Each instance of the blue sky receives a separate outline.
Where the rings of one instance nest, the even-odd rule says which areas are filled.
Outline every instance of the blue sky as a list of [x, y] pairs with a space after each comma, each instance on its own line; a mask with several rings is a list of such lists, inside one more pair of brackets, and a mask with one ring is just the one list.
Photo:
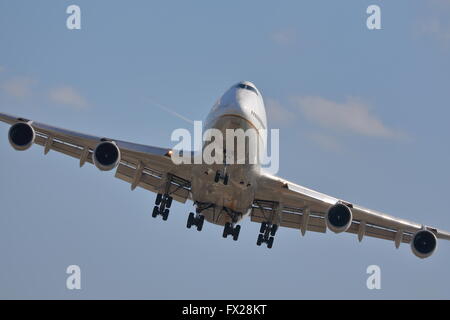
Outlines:
[[[404, 218], [450, 230], [450, 215], [448, 207], [449, 151], [450, 5], [446, 0], [420, 1], [233, 1], [132, 1], [0, 1], [0, 111], [88, 133], [159, 146], [171, 146], [170, 135], [174, 129], [191, 125], [158, 108], [154, 100], [193, 120], [202, 120], [216, 99], [232, 84], [244, 79], [254, 82], [265, 98], [271, 128], [280, 128], [280, 176], [322, 192]], [[272, 250], [255, 246], [259, 225], [244, 221], [238, 243], [221, 237], [222, 228], [207, 224], [201, 234], [184, 226], [192, 204], [175, 204], [167, 222], [150, 217], [155, 196], [143, 190], [130, 191], [129, 185], [89, 165], [79, 170], [77, 161], [51, 152], [46, 157], [37, 145], [25, 153], [16, 152], [8, 145], [6, 125], [0, 125], [2, 158], [0, 192], [2, 207], [0, 217], [0, 298], [223, 298], [371, 298], [450, 298], [450, 243], [440, 241], [435, 255], [423, 261], [415, 258], [406, 244], [396, 251], [392, 242], [365, 238], [360, 245], [354, 235], [308, 234], [302, 238], [297, 230], [280, 230]], [[372, 3], [382, 6], [382, 30], [369, 31], [366, 27], [366, 8]], [[70, 291], [65, 288], [67, 265], [78, 264], [82, 271], [82, 290]], [[66, 7], [72, 3], [81, 6], [82, 30], [66, 29]], [[382, 274], [382, 290], [366, 289], [366, 267], [379, 264]]]

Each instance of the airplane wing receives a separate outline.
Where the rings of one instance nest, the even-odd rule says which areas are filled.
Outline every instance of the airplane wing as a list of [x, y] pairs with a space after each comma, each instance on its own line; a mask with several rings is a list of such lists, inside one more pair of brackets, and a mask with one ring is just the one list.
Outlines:
[[[94, 164], [93, 152], [101, 142], [113, 142], [120, 150], [117, 162], [112, 169], [117, 167], [115, 177], [130, 183], [132, 189], [140, 187], [156, 193], [167, 194], [177, 201], [184, 203], [190, 196], [191, 166], [186, 164], [176, 165], [171, 160], [172, 149], [141, 145], [114, 139], [84, 134], [55, 127], [6, 114], [0, 112], [0, 120], [13, 126], [20, 123], [32, 127], [34, 131], [34, 137], [30, 144], [36, 144], [44, 147], [45, 155], [50, 151], [56, 151], [80, 160], [80, 167], [87, 163]], [[29, 145], [23, 148], [16, 145], [17, 150], [27, 149]]]
[[[278, 177], [267, 174], [262, 174], [259, 179], [251, 216], [251, 220], [255, 222], [275, 224], [279, 226], [300, 229], [303, 236], [307, 230], [325, 233], [327, 229], [337, 232], [349, 232], [357, 235], [360, 242], [366, 236], [394, 241], [396, 249], [403, 243], [412, 243], [413, 252], [420, 258], [425, 258], [432, 254], [436, 246], [433, 239], [441, 239], [450, 240], [450, 233], [417, 223], [394, 217], [390, 215], [365, 208], [298, 185]], [[348, 213], [348, 208], [351, 212], [349, 221], [345, 221]], [[420, 248], [421, 240], [424, 247]], [[420, 236], [419, 231], [425, 231]], [[333, 212], [332, 207], [338, 208]]]

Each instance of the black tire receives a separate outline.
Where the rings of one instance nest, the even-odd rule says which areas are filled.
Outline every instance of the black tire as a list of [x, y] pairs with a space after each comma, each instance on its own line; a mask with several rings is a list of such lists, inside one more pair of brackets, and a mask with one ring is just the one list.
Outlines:
[[162, 216], [162, 219], [165, 221], [168, 219], [169, 211], [168, 209], [165, 209]]
[[227, 222], [224, 227], [223, 236], [223, 238], [227, 238], [227, 237], [229, 233], [230, 223]]
[[257, 244], [258, 246], [262, 246], [261, 245], [263, 241], [263, 235], [261, 234], [258, 235]]
[[267, 225], [267, 223], [266, 222], [262, 222], [260, 230], [260, 233], [264, 233], [266, 229]]
[[228, 179], [229, 177], [227, 173], [224, 178], [224, 183], [223, 181], [224, 185], [228, 185]]
[[238, 225], [234, 228], [233, 233], [233, 240], [236, 241], [238, 240], [239, 235], [241, 226], [239, 225]]
[[271, 236], [275, 236], [276, 233], [278, 229], [278, 225], [274, 224], [273, 226], [272, 224], [271, 233], [270, 231]]
[[173, 198], [169, 196], [168, 195], [166, 202], [166, 208], [170, 208], [172, 203]]
[[187, 228], [190, 229], [192, 225], [193, 217], [194, 219], [194, 214], [192, 213], [190, 213], [187, 220]]
[[155, 206], [152, 213], [152, 217], [155, 218], [156, 218], [159, 213], [159, 209], [158, 206]]
[[274, 240], [274, 237], [270, 237], [268, 241], [267, 246], [269, 249], [272, 248]]
[[159, 206], [161, 202], [162, 198], [162, 194], [158, 193], [155, 201], [155, 205]]
[[197, 229], [199, 231], [201, 231], [203, 226], [204, 220], [204, 216], [202, 215], [200, 215], [198, 219], [200, 220], [198, 220]]
[[214, 181], [217, 183], [218, 181], [219, 183], [220, 175], [219, 171], [218, 170], [215, 175]]

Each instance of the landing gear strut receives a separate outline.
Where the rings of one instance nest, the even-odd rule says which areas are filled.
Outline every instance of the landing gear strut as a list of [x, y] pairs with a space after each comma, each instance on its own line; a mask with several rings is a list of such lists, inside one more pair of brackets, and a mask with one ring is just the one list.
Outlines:
[[162, 194], [158, 193], [155, 202], [155, 206], [153, 210], [152, 217], [155, 218], [159, 215], [161, 215], [163, 220], [166, 221], [168, 218], [169, 213], [169, 209], [171, 206], [173, 198], [167, 194]]
[[260, 247], [262, 243], [266, 243], [268, 248], [272, 248], [274, 240], [274, 237], [278, 229], [278, 225], [269, 223], [267, 222], [262, 222], [260, 230], [260, 234], [258, 235], [257, 244]]

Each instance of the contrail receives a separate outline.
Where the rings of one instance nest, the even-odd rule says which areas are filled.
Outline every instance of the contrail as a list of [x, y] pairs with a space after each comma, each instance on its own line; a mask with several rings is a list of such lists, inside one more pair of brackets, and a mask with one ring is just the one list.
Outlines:
[[194, 124], [194, 121], [180, 114], [166, 106], [160, 103], [159, 103], [152, 99], [148, 99], [149, 102], [155, 105], [162, 110], [167, 112], [178, 118], [187, 122], [191, 124]]

